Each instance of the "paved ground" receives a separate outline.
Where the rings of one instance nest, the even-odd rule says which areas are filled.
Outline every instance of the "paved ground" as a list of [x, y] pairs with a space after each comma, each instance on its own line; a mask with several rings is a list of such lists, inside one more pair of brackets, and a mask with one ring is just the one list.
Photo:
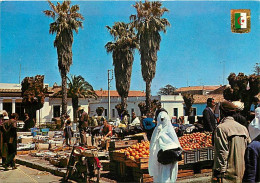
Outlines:
[[52, 175], [51, 173], [30, 168], [21, 165], [17, 165], [17, 169], [13, 170], [11, 168], [7, 171], [4, 171], [2, 167], [0, 167], [0, 182], [3, 183], [56, 183], [60, 182], [61, 178], [62, 177]]

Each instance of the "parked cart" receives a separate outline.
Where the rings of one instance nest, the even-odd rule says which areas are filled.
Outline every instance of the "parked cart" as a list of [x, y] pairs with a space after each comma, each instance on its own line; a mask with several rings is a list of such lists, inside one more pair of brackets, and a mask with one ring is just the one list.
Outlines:
[[101, 166], [100, 162], [98, 158], [98, 150], [95, 148], [91, 149], [93, 148], [88, 149], [80, 146], [73, 146], [73, 148], [70, 156], [69, 161], [67, 168], [67, 171], [64, 178], [65, 180], [66, 181], [70, 179], [74, 179], [78, 181], [87, 182], [92, 181], [99, 182], [100, 178], [100, 170]]

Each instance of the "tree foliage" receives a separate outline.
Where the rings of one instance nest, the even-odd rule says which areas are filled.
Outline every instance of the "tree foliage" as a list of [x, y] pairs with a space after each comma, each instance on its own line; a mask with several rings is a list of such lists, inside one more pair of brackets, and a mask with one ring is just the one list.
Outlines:
[[190, 116], [190, 115], [192, 111], [192, 106], [194, 102], [194, 99], [192, 94], [187, 93], [183, 93], [182, 95], [184, 100], [185, 106], [185, 115]]
[[106, 49], [108, 53], [112, 52], [113, 61], [115, 76], [116, 84], [116, 88], [118, 92], [121, 97], [121, 103], [124, 110], [126, 110], [127, 105], [126, 100], [128, 96], [131, 81], [132, 67], [134, 59], [134, 49], [138, 47], [137, 38], [134, 29], [130, 25], [123, 22], [116, 22], [113, 26], [113, 27], [106, 26], [109, 32], [113, 37], [114, 38], [114, 42], [108, 42], [105, 46]]
[[72, 53], [73, 33], [74, 30], [77, 34], [79, 28], [83, 28], [82, 20], [85, 18], [79, 13], [79, 5], [72, 5], [70, 0], [63, 1], [61, 5], [58, 1], [56, 6], [49, 0], [48, 1], [51, 10], [47, 10], [43, 11], [46, 16], [50, 17], [55, 21], [50, 24], [49, 34], [57, 33], [54, 41], [54, 45], [57, 49], [58, 59], [58, 65], [61, 76], [62, 82], [62, 113], [63, 115], [67, 114], [67, 80], [66, 82], [67, 77], [67, 73], [69, 72], [72, 61]]
[[174, 95], [174, 93], [176, 89], [176, 88], [169, 84], [164, 87], [159, 89], [158, 95]]
[[97, 98], [97, 96], [91, 84], [89, 84], [80, 74], [79, 76], [71, 75], [71, 78], [67, 78], [68, 80], [68, 97], [72, 98], [72, 102], [74, 118], [74, 121], [76, 121], [77, 113], [77, 109], [79, 106], [79, 98]]
[[143, 80], [146, 82], [146, 112], [150, 114], [151, 106], [151, 83], [155, 75], [156, 70], [157, 54], [160, 48], [160, 44], [161, 40], [160, 32], [162, 31], [166, 34], [166, 27], [170, 25], [169, 21], [165, 18], [161, 18], [165, 12], [168, 12], [168, 9], [162, 7], [162, 3], [157, 1], [153, 2], [147, 0], [143, 3], [142, 1], [138, 2], [133, 6], [136, 10], [136, 14], [129, 17], [134, 27], [136, 28], [140, 46], [139, 48], [139, 52], [141, 56], [141, 67]]
[[244, 102], [244, 106], [243, 114], [246, 116], [248, 116], [248, 111], [250, 111], [250, 107], [254, 99], [254, 95], [255, 97], [260, 91], [260, 76], [253, 74], [249, 76], [248, 76], [243, 73], [239, 73], [237, 76], [235, 73], [231, 73], [228, 78], [228, 79], [230, 86], [225, 89], [223, 93], [225, 99], [227, 100], [236, 101], [241, 100], [239, 101]]
[[28, 113], [29, 119], [28, 124], [25, 124], [26, 131], [27, 130], [35, 126], [36, 121], [35, 117], [36, 111], [41, 109], [42, 108], [44, 104], [45, 94], [47, 92], [47, 88], [45, 88], [43, 87], [44, 83], [44, 76], [42, 75], [37, 75], [34, 77], [25, 77], [22, 82], [21, 84], [22, 88], [22, 103], [25, 108], [25, 112]]
[[145, 102], [141, 102], [138, 104], [139, 110], [140, 108], [141, 116], [142, 116], [146, 114], [146, 115], [150, 115], [154, 114], [160, 103], [158, 100], [155, 99], [151, 101], [151, 108], [150, 113], [147, 113], [146, 103]]

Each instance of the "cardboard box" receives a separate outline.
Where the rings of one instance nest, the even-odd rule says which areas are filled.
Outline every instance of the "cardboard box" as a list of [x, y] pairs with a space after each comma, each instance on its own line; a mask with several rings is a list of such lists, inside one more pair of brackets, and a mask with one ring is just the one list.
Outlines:
[[21, 141], [22, 144], [26, 144], [34, 142], [33, 141], [33, 136], [27, 136], [29, 137], [24, 136], [26, 137], [22, 137], [20, 141]]

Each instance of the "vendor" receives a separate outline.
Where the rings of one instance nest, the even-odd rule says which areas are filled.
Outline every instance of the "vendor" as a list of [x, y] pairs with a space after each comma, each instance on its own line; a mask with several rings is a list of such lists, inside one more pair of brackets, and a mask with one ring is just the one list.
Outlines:
[[136, 116], [135, 112], [132, 112], [132, 122], [128, 125], [131, 127], [140, 126], [140, 121], [138, 117]]
[[104, 124], [102, 131], [101, 132], [103, 136], [104, 141], [106, 138], [112, 137], [113, 133], [112, 135], [112, 126], [108, 124], [107, 120], [104, 118], [102, 118], [101, 121], [103, 121], [103, 126]]
[[108, 144], [113, 134], [112, 131], [112, 126], [108, 124], [107, 120], [105, 118], [101, 118], [102, 123], [103, 121], [103, 126], [101, 127], [100, 132], [103, 137], [95, 137], [95, 139], [96, 145], [100, 144], [100, 139], [101, 141], [101, 147], [106, 149], [107, 151], [108, 149]]

